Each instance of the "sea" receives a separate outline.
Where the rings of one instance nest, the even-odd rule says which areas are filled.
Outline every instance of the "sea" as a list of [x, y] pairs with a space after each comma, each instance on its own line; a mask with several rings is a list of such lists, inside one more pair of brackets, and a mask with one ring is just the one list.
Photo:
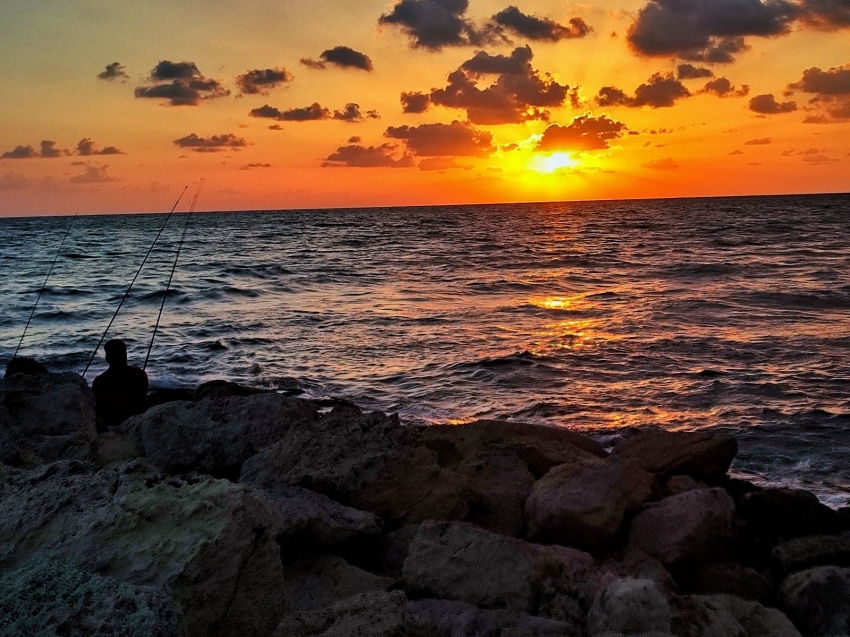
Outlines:
[[[33, 314], [18, 354], [38, 359], [54, 371], [84, 373], [89, 382], [105, 368], [100, 337], [125, 339], [132, 363], [142, 366], [150, 346], [147, 370], [153, 387], [189, 387], [213, 379], [303, 392], [306, 397], [347, 399], [366, 409], [398, 413], [404, 422], [459, 424], [486, 417], [572, 428], [612, 445], [631, 428], [729, 432], [740, 441], [733, 474], [765, 485], [807, 488], [832, 507], [850, 505], [850, 195], [822, 195], [383, 208], [120, 215], [0, 219], [0, 367], [11, 359]], [[152, 347], [151, 339], [161, 306], [163, 311]]]

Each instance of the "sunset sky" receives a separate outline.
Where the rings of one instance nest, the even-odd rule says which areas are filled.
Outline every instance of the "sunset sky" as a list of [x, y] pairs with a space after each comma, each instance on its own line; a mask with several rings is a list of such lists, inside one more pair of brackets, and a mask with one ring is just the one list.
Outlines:
[[586, 3], [549, 0], [241, 0], [140, 0], [136, 2], [30, 0], [2, 3], [0, 13], [0, 215], [167, 211], [185, 185], [207, 179], [199, 210], [237, 210], [849, 191], [850, 187], [850, 0], [597, 0]]

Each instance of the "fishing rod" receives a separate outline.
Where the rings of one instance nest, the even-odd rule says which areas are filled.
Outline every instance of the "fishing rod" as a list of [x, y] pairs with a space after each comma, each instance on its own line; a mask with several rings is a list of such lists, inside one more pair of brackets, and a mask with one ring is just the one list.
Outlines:
[[163, 298], [161, 304], [143, 367], [144, 371], [148, 363], [167, 297], [173, 278], [184, 242], [192, 215], [199, 197], [200, 192], [205, 180], [203, 177], [199, 182], [187, 217], [171, 271]]
[[183, 196], [188, 188], [188, 184], [181, 193], [159, 230], [153, 242], [147, 252], [135, 275], [130, 283], [108, 325], [92, 354], [90, 359], [82, 374], [84, 378], [98, 351], [121, 308], [128, 297], [131, 290], [147, 260]]
[[25, 326], [23, 333], [16, 349], [13, 355], [12, 360], [16, 358], [24, 340], [31, 322], [46, 286], [63, 248], [72, 226], [79, 213], [77, 212], [72, 218], [67, 227], [62, 240], [46, 276], [43, 284], [39, 290], [36, 300]]

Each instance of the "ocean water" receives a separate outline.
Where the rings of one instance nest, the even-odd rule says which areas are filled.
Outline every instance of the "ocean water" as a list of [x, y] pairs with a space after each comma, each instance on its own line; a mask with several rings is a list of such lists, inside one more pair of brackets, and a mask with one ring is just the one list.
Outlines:
[[[680, 430], [710, 429], [735, 433], [742, 447], [733, 470], [762, 484], [808, 487], [833, 506], [847, 505], [850, 494], [850, 195], [803, 196], [404, 208], [174, 214], [107, 337], [125, 338], [133, 363], [143, 362], [184, 223], [191, 222], [148, 366], [153, 386], [188, 386], [216, 378], [271, 387], [299, 386], [311, 397], [344, 397], [366, 408], [395, 412], [408, 421], [438, 423], [498, 417], [575, 428], [610, 442], [629, 427], [657, 426]], [[0, 219], [0, 364], [10, 359], [65, 231], [70, 230], [20, 351], [57, 371], [82, 372], [166, 215]], [[105, 367], [101, 351], [86, 376], [90, 380]]]

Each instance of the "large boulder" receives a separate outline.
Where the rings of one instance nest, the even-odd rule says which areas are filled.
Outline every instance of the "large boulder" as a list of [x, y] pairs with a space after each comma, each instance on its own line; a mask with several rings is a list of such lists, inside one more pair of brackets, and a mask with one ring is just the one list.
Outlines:
[[810, 492], [799, 489], [772, 488], [746, 494], [738, 504], [738, 514], [746, 520], [752, 532], [769, 540], [794, 538], [813, 535], [838, 533], [842, 526], [837, 513], [825, 505], [821, 504], [815, 495]]
[[772, 579], [752, 568], [736, 562], [726, 561], [718, 561], [705, 563], [697, 567], [687, 579], [687, 587], [690, 592], [700, 594], [726, 594], [748, 599], [760, 601], [767, 601], [772, 597], [773, 591]]
[[612, 455], [617, 458], [633, 460], [646, 470], [657, 475], [660, 481], [674, 475], [687, 475], [695, 479], [716, 483], [725, 476], [738, 450], [737, 440], [732, 435], [706, 432], [673, 432], [657, 429], [636, 432], [613, 448]]
[[779, 595], [782, 605], [789, 617], [806, 637], [834, 637], [850, 634], [850, 568], [822, 566], [792, 574], [784, 580], [780, 587]]
[[588, 554], [572, 549], [555, 546], [542, 546], [495, 534], [465, 523], [438, 522], [425, 522], [420, 525], [409, 547], [402, 571], [406, 588], [412, 595], [456, 600], [487, 608], [505, 608], [529, 614], [534, 608], [545, 580], [569, 575], [593, 566], [593, 558]]
[[820, 535], [797, 538], [785, 541], [774, 548], [773, 555], [777, 565], [782, 572], [789, 573], [823, 565], [850, 566], [850, 534], [846, 533], [842, 536], [828, 535]]
[[39, 461], [38, 457], [31, 451], [25, 438], [18, 433], [16, 424], [5, 407], [0, 406], [0, 463], [14, 467], [26, 467], [35, 466]]
[[674, 609], [673, 626], [673, 633], [680, 637], [749, 637], [746, 630], [736, 618], [727, 605], [716, 600], [711, 596], [682, 596], [671, 600]]
[[265, 447], [279, 441], [294, 424], [318, 419], [314, 405], [306, 401], [268, 392], [254, 395], [204, 399], [198, 402], [184, 401], [169, 402], [152, 408], [143, 414], [130, 418], [119, 426], [123, 435], [140, 446], [149, 462], [171, 473], [200, 471], [216, 477], [238, 478], [243, 462]]
[[610, 540], [618, 530], [625, 516], [640, 507], [657, 489], [655, 478], [633, 462], [592, 461], [573, 464], [564, 464], [554, 468], [534, 484], [533, 492], [526, 503], [528, 537], [533, 540], [577, 546], [598, 546]]
[[407, 609], [415, 616], [421, 617], [434, 626], [433, 637], [579, 637], [584, 633], [577, 625], [505, 610], [482, 610], [473, 605], [462, 602], [448, 600], [422, 599], [408, 602]]
[[668, 568], [675, 569], [695, 566], [728, 538], [731, 532], [734, 502], [722, 488], [712, 488], [689, 491], [650, 505], [632, 520], [629, 530], [628, 546], [645, 552], [657, 559]]
[[668, 600], [666, 592], [651, 580], [635, 579], [620, 579], [612, 582], [599, 592], [588, 614], [587, 623], [588, 634], [592, 636], [607, 633], [620, 633], [637, 634], [653, 631], [667, 633], [671, 631], [672, 612]]
[[8, 477], [0, 496], [0, 568], [14, 568], [28, 560], [45, 558], [71, 561], [79, 569], [137, 587], [147, 587], [169, 595], [179, 611], [181, 630], [185, 636], [270, 634], [282, 613], [282, 583], [280, 552], [274, 540], [275, 516], [248, 487], [208, 478], [187, 481], [169, 480], [139, 462], [97, 470], [97, 466], [73, 461], [61, 461], [35, 470]]
[[778, 609], [763, 606], [757, 602], [745, 600], [731, 595], [711, 595], [697, 598], [714, 608], [722, 608], [734, 617], [746, 632], [747, 637], [801, 637], [800, 633], [789, 619]]
[[323, 554], [304, 558], [283, 567], [283, 590], [284, 604], [288, 612], [299, 611], [312, 611], [328, 607], [349, 598], [363, 593], [385, 591], [389, 590], [394, 583], [394, 579], [377, 576], [349, 564], [341, 557], [331, 554]]
[[96, 438], [96, 413], [94, 396], [83, 377], [72, 373], [8, 373], [0, 383], [0, 404], [7, 409], [16, 434], [26, 440], [26, 446], [46, 463], [61, 459], [83, 460], [87, 457], [90, 443]]

